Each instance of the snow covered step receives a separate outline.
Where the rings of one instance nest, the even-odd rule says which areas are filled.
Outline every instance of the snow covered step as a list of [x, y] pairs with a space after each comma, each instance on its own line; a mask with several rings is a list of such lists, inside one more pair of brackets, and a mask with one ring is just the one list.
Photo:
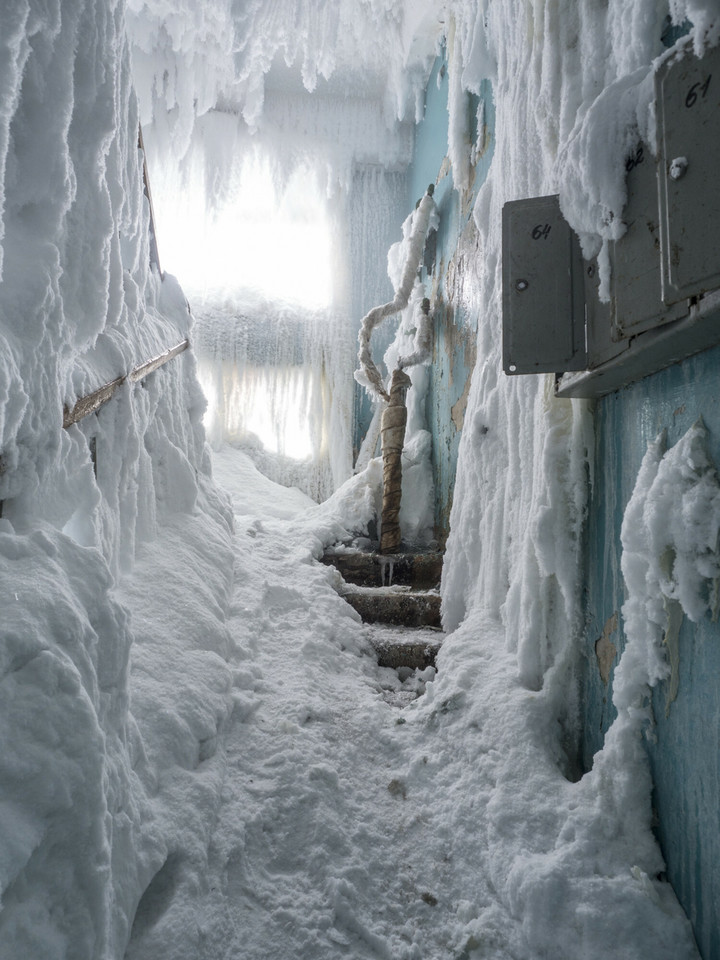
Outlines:
[[377, 654], [379, 666], [396, 669], [405, 667], [414, 670], [423, 670], [430, 666], [435, 666], [436, 656], [442, 644], [444, 635], [441, 630], [429, 627], [418, 629], [395, 627], [374, 624], [370, 630], [369, 639]]
[[442, 554], [435, 552], [382, 555], [375, 552], [356, 550], [328, 552], [322, 559], [323, 563], [335, 566], [339, 571], [346, 582], [365, 587], [381, 587], [399, 584], [422, 589], [429, 589], [439, 585], [442, 569]]
[[390, 587], [362, 587], [346, 583], [344, 588], [340, 592], [344, 599], [352, 605], [366, 623], [383, 623], [406, 627], [440, 627], [440, 596], [437, 590], [416, 591], [407, 586], [398, 585]]

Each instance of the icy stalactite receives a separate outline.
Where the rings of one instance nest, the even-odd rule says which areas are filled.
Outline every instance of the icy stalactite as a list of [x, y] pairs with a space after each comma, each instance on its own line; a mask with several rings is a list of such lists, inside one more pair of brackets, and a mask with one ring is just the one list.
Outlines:
[[354, 472], [360, 472], [366, 468], [368, 463], [376, 454], [380, 438], [382, 413], [383, 409], [382, 403], [379, 399], [374, 408], [372, 418], [369, 425], [357, 456], [354, 468]]
[[460, 191], [468, 190], [470, 182], [470, 145], [468, 123], [468, 107], [469, 101], [467, 89], [463, 82], [462, 59], [460, 53], [460, 42], [456, 35], [456, 25], [453, 17], [448, 25], [447, 38], [447, 52], [449, 72], [448, 107], [450, 118], [448, 130], [448, 156], [452, 165], [454, 187]]
[[[340, 81], [341, 89], [379, 92], [379, 120], [389, 127], [394, 117], [414, 113], [434, 50], [440, 24], [434, 0], [382, 4], [341, 0], [329, 7], [293, 0], [247, 5], [241, 10], [227, 0], [200, 8], [190, 0], [178, 0], [169, 19], [163, 0], [129, 0], [127, 22], [133, 45], [134, 69], [146, 124], [154, 107], [175, 113], [178, 132], [188, 133], [195, 115], [203, 114], [220, 100], [231, 101], [250, 127], [262, 125], [267, 76], [275, 65], [294, 66], [303, 89], [317, 92], [327, 80]], [[179, 148], [183, 138], [176, 136]]]
[[199, 360], [199, 373], [209, 404], [205, 422], [210, 440], [217, 448], [224, 442], [243, 446], [264, 473], [277, 482], [298, 487], [316, 500], [326, 499], [350, 474], [352, 396], [348, 378], [351, 345], [344, 326], [332, 311], [311, 311], [295, 306], [249, 297], [242, 303], [222, 307], [205, 304], [198, 313], [194, 340]]

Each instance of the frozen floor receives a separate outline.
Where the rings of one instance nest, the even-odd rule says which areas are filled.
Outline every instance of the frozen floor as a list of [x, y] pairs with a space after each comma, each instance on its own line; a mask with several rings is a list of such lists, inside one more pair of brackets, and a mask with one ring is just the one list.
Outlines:
[[[247, 459], [227, 448], [215, 460], [216, 479], [233, 495], [236, 518], [235, 594], [232, 620], [234, 708], [223, 742], [226, 765], [221, 807], [210, 840], [210, 868], [200, 891], [167, 879], [175, 903], [163, 922], [141, 932], [128, 952], [128, 960], [184, 957], [271, 960], [338, 958], [429, 958], [447, 956], [450, 872], [444, 831], [434, 816], [431, 779], [408, 765], [423, 733], [406, 720], [407, 709], [433, 674], [379, 668], [370, 645], [367, 628], [334, 590], [336, 571], [314, 562], [289, 530], [291, 518], [308, 510], [309, 501], [296, 491], [284, 491], [257, 475]], [[432, 756], [421, 755], [420, 766], [432, 770]]]
[[514, 656], [505, 651], [497, 623], [470, 623], [446, 642], [437, 679], [379, 667], [371, 652], [370, 631], [335, 591], [337, 572], [315, 561], [320, 540], [329, 542], [336, 520], [297, 491], [283, 490], [260, 476], [246, 457], [227, 447], [214, 457], [215, 479], [233, 496], [236, 547], [230, 654], [234, 707], [211, 762], [222, 775], [221, 801], [197, 842], [203, 863], [193, 872], [181, 841], [143, 899], [126, 960], [474, 960], [594, 960], [603, 955], [618, 960], [682, 960], [697, 956], [669, 886], [650, 879], [658, 863], [643, 804], [632, 797], [643, 768], [624, 768], [614, 752], [577, 785], [564, 777], [554, 700], [519, 685]]

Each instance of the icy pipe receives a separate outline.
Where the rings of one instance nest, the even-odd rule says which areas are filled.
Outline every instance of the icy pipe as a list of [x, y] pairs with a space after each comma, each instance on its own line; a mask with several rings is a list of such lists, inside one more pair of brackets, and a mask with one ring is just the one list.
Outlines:
[[430, 184], [414, 215], [411, 236], [401, 282], [393, 300], [369, 311], [362, 321], [358, 337], [359, 341], [358, 357], [360, 368], [354, 372], [355, 379], [388, 403], [390, 398], [379, 371], [373, 361], [370, 346], [371, 333], [384, 318], [399, 312], [407, 306], [416, 276], [421, 263], [426, 237], [429, 230], [431, 215], [435, 207], [433, 197], [434, 185]]
[[416, 312], [416, 332], [414, 342], [414, 350], [412, 354], [399, 358], [398, 367], [403, 370], [415, 365], [428, 362], [431, 356], [433, 341], [433, 332], [430, 314], [430, 302], [429, 298], [423, 298], [419, 308]]

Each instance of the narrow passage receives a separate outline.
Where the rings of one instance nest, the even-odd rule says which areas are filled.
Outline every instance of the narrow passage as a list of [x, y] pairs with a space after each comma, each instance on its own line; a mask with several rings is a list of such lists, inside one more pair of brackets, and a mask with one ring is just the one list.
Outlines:
[[233, 495], [236, 520], [235, 609], [231, 630], [235, 646], [235, 708], [226, 739], [227, 770], [221, 811], [211, 845], [211, 880], [203, 910], [206, 932], [204, 958], [223, 958], [421, 958], [447, 956], [448, 866], [442, 834], [426, 790], [418, 788], [423, 778], [411, 761], [418, 734], [400, 709], [425, 687], [416, 673], [402, 682], [396, 671], [378, 666], [368, 639], [369, 630], [334, 590], [335, 571], [313, 562], [298, 532], [311, 503], [296, 491], [285, 491], [237, 467], [242, 456], [227, 449], [216, 461], [217, 480]]

